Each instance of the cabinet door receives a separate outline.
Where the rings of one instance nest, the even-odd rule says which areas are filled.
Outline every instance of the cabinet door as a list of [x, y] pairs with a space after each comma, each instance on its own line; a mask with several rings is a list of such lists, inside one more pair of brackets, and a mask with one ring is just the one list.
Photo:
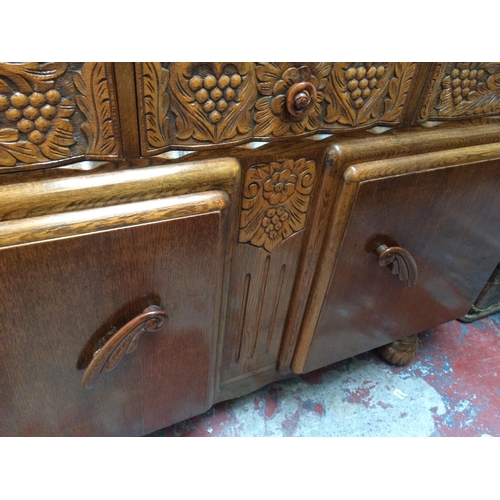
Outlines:
[[[230, 198], [223, 190], [200, 193], [37, 217], [0, 223], [2, 230], [0, 256], [0, 389], [1, 393], [0, 434], [32, 436], [142, 435], [204, 411], [212, 405], [216, 347], [222, 286], [225, 209]], [[165, 312], [163, 328], [157, 329], [159, 321], [146, 315], [152, 308]], [[121, 331], [125, 342], [114, 342]], [[104, 354], [106, 363], [94, 361]]]
[[[448, 161], [455, 162], [464, 157], [452, 151], [443, 156], [439, 154], [380, 162], [353, 167], [345, 174], [344, 199], [350, 198], [350, 210], [344, 232], [338, 231], [340, 244], [329, 287], [310, 342], [302, 338], [294, 362], [294, 372], [308, 371], [380, 346], [402, 337], [420, 332], [465, 314], [500, 259], [500, 165], [497, 161], [437, 168]], [[378, 256], [386, 247], [391, 248], [402, 247], [393, 264]], [[416, 284], [412, 283], [412, 271], [417, 271]]]

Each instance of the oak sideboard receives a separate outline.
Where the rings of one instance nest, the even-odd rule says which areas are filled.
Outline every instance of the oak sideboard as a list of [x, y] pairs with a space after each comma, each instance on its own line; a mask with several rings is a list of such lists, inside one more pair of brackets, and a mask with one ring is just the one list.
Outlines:
[[56, 63], [0, 63], [0, 436], [141, 436], [208, 410], [214, 403], [246, 394], [274, 381], [305, 373], [374, 348], [391, 363], [404, 364], [417, 354], [419, 332], [466, 315], [500, 260], [500, 63]]

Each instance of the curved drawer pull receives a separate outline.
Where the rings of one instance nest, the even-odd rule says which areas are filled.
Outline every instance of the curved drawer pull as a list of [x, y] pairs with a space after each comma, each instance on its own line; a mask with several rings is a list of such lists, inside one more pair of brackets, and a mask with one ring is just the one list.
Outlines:
[[302, 82], [291, 85], [286, 94], [286, 107], [293, 120], [301, 119], [317, 101], [317, 94], [315, 86], [309, 82]]
[[386, 266], [392, 263], [392, 274], [398, 274], [400, 281], [406, 281], [409, 287], [413, 286], [417, 281], [418, 277], [418, 268], [416, 262], [408, 251], [400, 247], [388, 247], [382, 243], [376, 250], [378, 257], [378, 264], [381, 266]]
[[133, 352], [137, 347], [140, 337], [143, 332], [154, 333], [162, 329], [165, 324], [168, 320], [167, 314], [157, 306], [150, 306], [139, 315], [127, 323], [120, 329], [98, 350], [94, 353], [93, 358], [84, 373], [81, 386], [85, 389], [92, 388], [101, 374], [110, 371], [116, 367], [124, 355]]

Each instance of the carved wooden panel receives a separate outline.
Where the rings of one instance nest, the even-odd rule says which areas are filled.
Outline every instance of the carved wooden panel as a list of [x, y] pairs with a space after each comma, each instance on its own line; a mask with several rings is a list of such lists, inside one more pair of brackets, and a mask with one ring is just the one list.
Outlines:
[[431, 71], [423, 96], [419, 114], [418, 121], [423, 122], [429, 120], [439, 121], [443, 120], [495, 115], [500, 113], [500, 63], [472, 62], [452, 62], [448, 63], [437, 63]]
[[261, 140], [356, 128], [367, 128], [379, 124], [395, 126], [401, 122], [409, 94], [413, 85], [418, 63], [341, 63], [321, 62], [297, 63], [293, 62], [277, 63], [261, 62], [257, 63], [136, 63], [136, 69], [142, 148], [144, 155], [157, 154], [170, 148], [210, 146], [214, 144], [241, 143], [256, 138]]
[[239, 223], [238, 244], [234, 247], [228, 297], [227, 318], [223, 354], [221, 379], [226, 385], [260, 371], [274, 370], [276, 366], [303, 245], [316, 185], [318, 156], [276, 159], [264, 156], [259, 158], [260, 162], [255, 165], [250, 158], [242, 166], [244, 172]]
[[143, 153], [157, 152], [164, 149], [170, 145], [185, 146], [199, 145], [204, 143], [217, 144], [224, 142], [251, 138], [250, 112], [255, 102], [256, 92], [254, 63], [214, 63], [137, 63], [136, 68], [141, 125]]
[[121, 157], [121, 149], [112, 65], [105, 63], [31, 63], [0, 63], [0, 170], [80, 157], [91, 159], [117, 159]]
[[412, 79], [415, 74], [417, 63], [389, 63], [336, 63], [330, 78], [330, 84], [326, 91], [327, 106], [324, 121], [329, 124], [335, 124], [354, 127], [364, 125], [377, 123], [382, 124], [398, 123], [402, 118], [404, 107], [412, 85]]
[[240, 221], [239, 242], [261, 247], [270, 252], [283, 241], [304, 228], [316, 174], [316, 166], [314, 161], [302, 158], [296, 161], [273, 162], [267, 165], [259, 165], [251, 167], [246, 173], [243, 190], [242, 208]]
[[[286, 63], [259, 63], [257, 67], [258, 89], [261, 97], [257, 100], [255, 119], [255, 137], [282, 136], [290, 133], [295, 134], [317, 130], [319, 126], [319, 119], [321, 112], [321, 105], [323, 101], [323, 91], [327, 84], [329, 75], [332, 69], [332, 63]], [[292, 90], [293, 86], [302, 82], [310, 82], [316, 90], [316, 98], [310, 109], [296, 120], [290, 114], [286, 105], [287, 94]]]

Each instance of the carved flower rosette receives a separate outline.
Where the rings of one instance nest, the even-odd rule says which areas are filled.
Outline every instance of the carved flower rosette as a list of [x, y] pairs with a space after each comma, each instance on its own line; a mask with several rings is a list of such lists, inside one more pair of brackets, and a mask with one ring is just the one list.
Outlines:
[[75, 110], [74, 104], [61, 96], [60, 92], [55, 87], [55, 80], [67, 71], [67, 63], [54, 63], [42, 64], [35, 62], [28, 63], [0, 63], [0, 167], [13, 167], [19, 162], [27, 164], [67, 158], [71, 153], [69, 147], [76, 143], [73, 134], [73, 126], [68, 118], [72, 116]]
[[175, 115], [176, 135], [177, 139], [190, 142], [194, 144], [198, 141], [216, 143], [229, 140], [239, 140], [251, 137], [250, 113], [256, 99], [256, 89], [253, 63], [171, 63], [170, 70], [171, 108]]
[[246, 173], [243, 192], [242, 209], [240, 220], [239, 241], [263, 248], [270, 252], [283, 241], [304, 228], [309, 207], [316, 174], [316, 166], [313, 160], [300, 159], [296, 161], [290, 160], [251, 167]]
[[453, 118], [463, 116], [496, 114], [500, 112], [500, 63], [477, 63], [465, 62], [463, 63], [451, 63], [446, 66], [441, 83], [438, 101], [435, 105], [436, 112], [431, 114], [438, 118]]
[[379, 121], [384, 122], [395, 122], [401, 118], [408, 93], [412, 84], [412, 80], [416, 67], [416, 63], [389, 63], [385, 62], [365, 63], [335, 63], [331, 76], [331, 80], [326, 91], [327, 110], [324, 120], [328, 123], [337, 123], [347, 126], [358, 126]]
[[[257, 87], [261, 95], [256, 104], [256, 111], [254, 118], [256, 124], [254, 132], [256, 137], [275, 136], [282, 136], [290, 132], [300, 134], [317, 130], [319, 126], [319, 118], [321, 111], [321, 104], [324, 99], [323, 91], [327, 84], [332, 67], [332, 63], [258, 63], [256, 70], [257, 78], [259, 82]], [[293, 91], [293, 85], [310, 83], [315, 89], [315, 99], [298, 120], [292, 116], [287, 108], [287, 95]]]

